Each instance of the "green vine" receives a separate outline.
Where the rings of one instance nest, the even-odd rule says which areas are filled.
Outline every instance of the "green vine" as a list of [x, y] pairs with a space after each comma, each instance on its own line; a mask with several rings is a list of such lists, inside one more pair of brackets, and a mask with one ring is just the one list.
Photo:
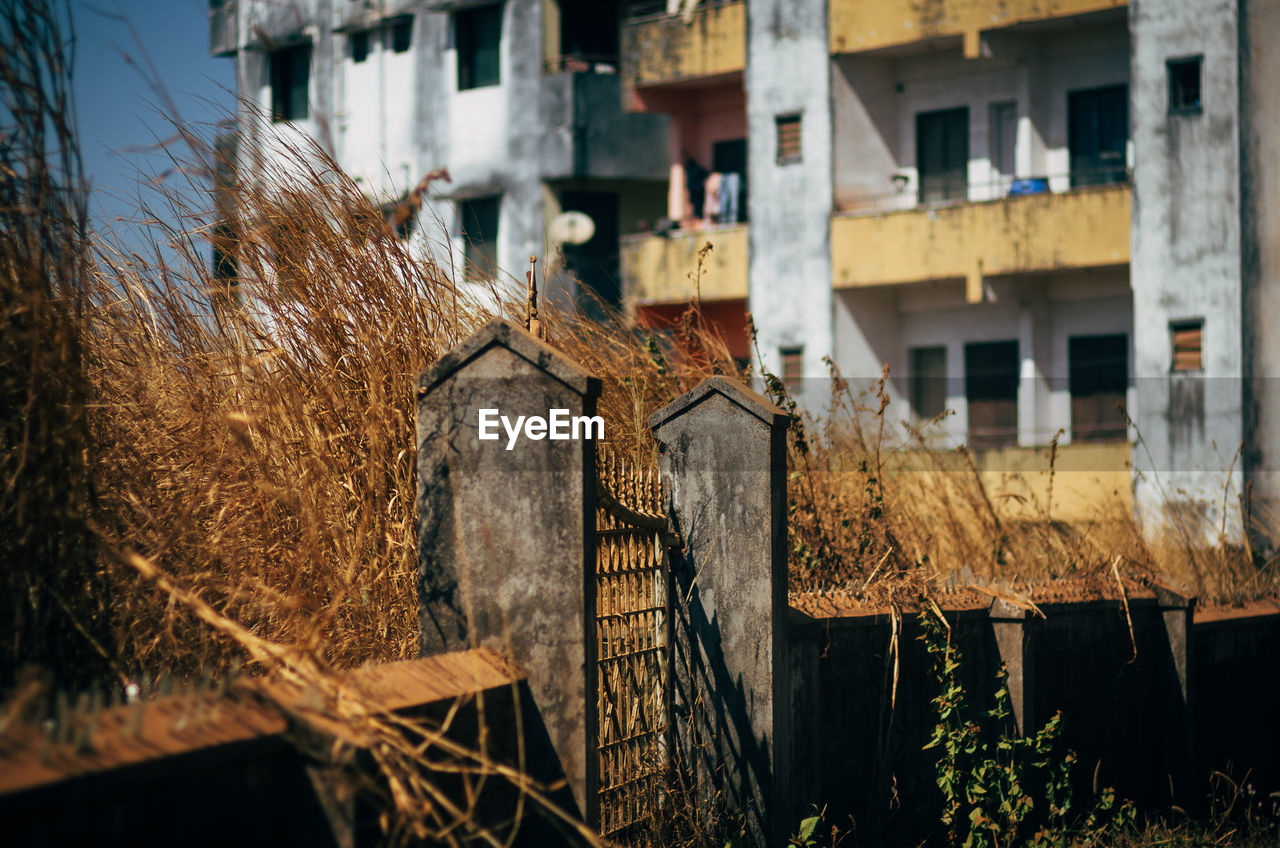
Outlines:
[[961, 662], [957, 649], [950, 642], [948, 628], [936, 613], [922, 612], [920, 617], [926, 649], [932, 658], [940, 692], [932, 701], [937, 724], [925, 749], [937, 749], [936, 782], [944, 801], [941, 818], [948, 845], [966, 848], [988, 848], [1094, 846], [1133, 826], [1136, 812], [1129, 801], [1118, 802], [1114, 789], [1103, 789], [1092, 808], [1084, 815], [1074, 807], [1071, 774], [1077, 759], [1072, 751], [1061, 752], [1062, 714], [1057, 713], [1032, 735], [1018, 735], [1014, 723], [1006, 670], [999, 671], [993, 708], [983, 713], [986, 722], [973, 721], [965, 690], [957, 678]]

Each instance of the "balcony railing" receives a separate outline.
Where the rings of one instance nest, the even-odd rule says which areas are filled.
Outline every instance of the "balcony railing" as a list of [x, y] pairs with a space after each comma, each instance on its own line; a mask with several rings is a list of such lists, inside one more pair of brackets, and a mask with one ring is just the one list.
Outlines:
[[[634, 303], [668, 303], [689, 301], [697, 293], [705, 301], [745, 298], [747, 294], [748, 259], [748, 232], [745, 224], [692, 231], [674, 231], [664, 234], [624, 236], [622, 240], [622, 270], [625, 298]], [[709, 243], [713, 249], [700, 258], [699, 253]], [[700, 280], [695, 281], [700, 266], [703, 272]]]
[[933, 208], [1027, 196], [1064, 193], [1084, 188], [1130, 184], [1131, 170], [1120, 165], [1103, 168], [1029, 177], [1000, 176], [978, 181], [934, 179], [913, 180], [907, 173], [893, 179], [897, 187], [881, 192], [851, 193], [835, 198], [838, 214], [877, 214], [927, 207]]
[[[979, 294], [983, 276], [1044, 272], [1126, 265], [1130, 258], [1130, 189], [1126, 183], [1071, 188], [1069, 178], [1062, 192], [1048, 191], [1027, 194], [1001, 193], [997, 182], [984, 197], [978, 186], [969, 186], [969, 199], [920, 204], [916, 192], [860, 199], [855, 203], [846, 202], [831, 223], [833, 282], [837, 288], [887, 285], [959, 278], [978, 288], [968, 288], [971, 298]], [[1053, 189], [1054, 179], [1046, 179], [1047, 187]]]
[[544, 60], [544, 73], [550, 74], [565, 73], [584, 73], [617, 74], [619, 69], [619, 57], [615, 55], [603, 55], [571, 54], [552, 57]]
[[1067, 19], [1081, 15], [1126, 8], [1129, 0], [1058, 0], [1048, 3], [1038, 0], [1003, 0], [999, 2], [972, 2], [968, 0], [933, 0], [927, 3], [911, 0], [829, 0], [829, 35], [831, 53], [868, 51], [926, 42], [934, 39], [964, 36], [966, 55], [972, 50], [976, 57], [980, 32], [1037, 22]]
[[622, 74], [630, 85], [653, 85], [700, 78], [724, 76], [744, 71], [746, 61], [746, 0], [723, 0], [715, 3], [699, 3], [687, 24], [681, 15], [667, 12], [665, 4], [645, 4], [633, 8], [621, 25], [622, 56]]

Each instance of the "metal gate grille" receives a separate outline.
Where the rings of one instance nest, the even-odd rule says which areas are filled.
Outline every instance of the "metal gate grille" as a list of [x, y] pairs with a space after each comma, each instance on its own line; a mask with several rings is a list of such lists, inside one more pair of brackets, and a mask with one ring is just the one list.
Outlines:
[[640, 471], [601, 449], [597, 557], [597, 652], [599, 671], [598, 712], [600, 767], [600, 827], [604, 837], [629, 846], [649, 845], [649, 833], [643, 825], [652, 819], [658, 805], [669, 723], [669, 621], [666, 518], [661, 515], [662, 494], [659, 479], [652, 469]]

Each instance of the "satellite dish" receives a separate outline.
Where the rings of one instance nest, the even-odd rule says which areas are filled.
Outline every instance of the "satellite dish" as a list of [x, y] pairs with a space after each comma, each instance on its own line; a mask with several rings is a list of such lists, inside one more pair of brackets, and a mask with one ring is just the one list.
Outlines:
[[595, 234], [595, 226], [593, 220], [583, 212], [577, 211], [568, 211], [556, 216], [549, 224], [549, 236], [554, 243], [577, 245], [583, 244], [590, 240]]

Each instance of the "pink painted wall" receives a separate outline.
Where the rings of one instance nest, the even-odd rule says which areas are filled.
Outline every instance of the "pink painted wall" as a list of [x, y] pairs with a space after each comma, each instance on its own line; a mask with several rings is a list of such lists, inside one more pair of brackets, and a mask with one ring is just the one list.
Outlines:
[[667, 152], [671, 163], [670, 178], [669, 217], [678, 221], [689, 219], [691, 215], [685, 185], [683, 164], [687, 156], [693, 156], [704, 168], [711, 169], [713, 142], [747, 138], [746, 100], [740, 77], [730, 81], [692, 89], [667, 87], [636, 92], [636, 102], [642, 111], [667, 113], [671, 116], [671, 129]]

